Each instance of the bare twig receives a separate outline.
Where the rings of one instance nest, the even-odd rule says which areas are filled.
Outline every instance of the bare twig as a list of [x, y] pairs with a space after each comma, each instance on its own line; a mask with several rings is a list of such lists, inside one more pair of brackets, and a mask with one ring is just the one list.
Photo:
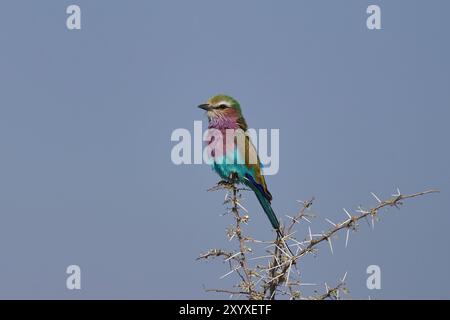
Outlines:
[[[227, 233], [230, 240], [235, 240], [238, 244], [238, 251], [231, 252], [220, 249], [212, 249], [200, 255], [196, 260], [222, 257], [229, 265], [229, 271], [220, 278], [225, 278], [234, 274], [241, 280], [235, 287], [240, 290], [214, 289], [205, 290], [209, 292], [227, 293], [231, 295], [240, 295], [252, 300], [261, 299], [275, 299], [277, 295], [287, 296], [291, 299], [309, 299], [320, 300], [341, 298], [340, 292], [347, 292], [344, 283], [347, 273], [336, 286], [330, 288], [326, 283], [324, 293], [304, 297], [300, 288], [309, 284], [300, 280], [300, 274], [297, 261], [309, 254], [317, 252], [319, 243], [327, 241], [333, 254], [332, 238], [341, 230], [347, 230], [345, 242], [347, 248], [350, 230], [357, 230], [359, 220], [370, 218], [373, 225], [381, 209], [392, 207], [400, 208], [404, 200], [439, 192], [435, 189], [407, 195], [400, 194], [400, 190], [389, 199], [383, 201], [377, 194], [371, 193], [378, 204], [370, 209], [358, 208], [355, 215], [344, 209], [347, 218], [343, 222], [336, 223], [329, 219], [324, 219], [332, 226], [328, 231], [317, 234], [312, 232], [309, 225], [306, 239], [302, 241], [297, 240], [295, 236], [297, 232], [293, 229], [299, 222], [303, 220], [310, 224], [314, 215], [309, 212], [315, 200], [314, 197], [307, 201], [298, 201], [303, 205], [295, 216], [286, 216], [291, 220], [285, 229], [284, 238], [269, 242], [257, 240], [244, 234], [243, 227], [249, 220], [247, 209], [242, 205], [240, 192], [247, 189], [237, 187], [233, 180], [221, 182], [210, 190], [226, 190], [225, 203], [230, 206], [229, 211], [232, 215], [235, 223], [233, 227], [229, 228]], [[266, 253], [256, 257], [248, 258], [248, 254], [252, 253], [249, 243], [254, 245], [261, 244], [269, 244], [265, 247]], [[297, 249], [295, 256], [287, 253], [283, 244], [290, 240]], [[256, 264], [260, 261], [266, 260], [268, 264]], [[240, 214], [241, 209], [245, 215]]]

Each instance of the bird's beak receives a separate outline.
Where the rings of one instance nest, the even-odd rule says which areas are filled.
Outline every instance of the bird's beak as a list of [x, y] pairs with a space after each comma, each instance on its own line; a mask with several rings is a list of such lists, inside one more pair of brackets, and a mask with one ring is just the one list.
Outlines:
[[204, 110], [207, 111], [211, 110], [211, 106], [208, 104], [202, 104], [197, 107]]

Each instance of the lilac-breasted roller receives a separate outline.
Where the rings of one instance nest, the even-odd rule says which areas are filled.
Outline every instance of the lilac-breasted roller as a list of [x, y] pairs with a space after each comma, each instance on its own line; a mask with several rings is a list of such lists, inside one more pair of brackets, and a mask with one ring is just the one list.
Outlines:
[[[255, 148], [251, 141], [247, 132], [247, 124], [238, 101], [227, 95], [217, 95], [208, 100], [206, 104], [201, 104], [198, 108], [205, 109], [209, 122], [208, 129], [211, 131], [219, 132], [223, 142], [217, 148], [217, 134], [212, 133], [206, 141], [209, 146], [216, 143], [210, 155], [212, 168], [218, 173], [221, 178], [227, 181], [241, 183], [249, 187], [255, 194], [265, 213], [269, 219], [273, 228], [277, 231], [278, 236], [281, 236], [280, 225], [279, 221], [271, 206], [272, 195], [269, 191], [264, 177], [261, 171], [261, 164]], [[229, 132], [234, 132], [233, 139], [227, 138], [230, 137]]]

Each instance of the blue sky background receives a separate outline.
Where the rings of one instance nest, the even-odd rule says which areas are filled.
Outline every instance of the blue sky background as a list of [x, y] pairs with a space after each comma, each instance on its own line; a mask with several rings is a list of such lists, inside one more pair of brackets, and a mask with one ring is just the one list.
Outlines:
[[[267, 178], [277, 215], [293, 214], [298, 209], [296, 200], [316, 196], [314, 232], [327, 228], [324, 216], [336, 221], [345, 217], [341, 209], [374, 204], [370, 191], [387, 198], [398, 186], [405, 194], [438, 187], [442, 193], [408, 201], [401, 211], [393, 210], [383, 213], [373, 232], [364, 222], [345, 250], [345, 234], [334, 241], [335, 253], [333, 257], [325, 243], [316, 258], [309, 257], [300, 264], [306, 282], [333, 284], [348, 270], [347, 282], [351, 298], [449, 298], [450, 270], [449, 242], [450, 210], [448, 195], [450, 184], [449, 118], [450, 84], [449, 1], [422, 1], [214, 1], [200, 0], [178, 1], [43, 1], [3, 0], [0, 7], [0, 298], [223, 298], [227, 296], [205, 293], [203, 288], [230, 288], [234, 279], [218, 280], [227, 270], [227, 264], [195, 262], [196, 255], [211, 247], [228, 247], [224, 231], [232, 220], [223, 214], [223, 193], [205, 192], [219, 180], [206, 165], [174, 166], [170, 159], [172, 131], [177, 128], [192, 129], [194, 120], [206, 120], [196, 106], [220, 91], [238, 98], [251, 128], [280, 128], [280, 172]], [[253, 195], [247, 194], [245, 204], [251, 212], [250, 234], [267, 241], [273, 234]], [[382, 10], [382, 31], [369, 31], [365, 25], [367, 5], [378, 4]], [[82, 9], [82, 31], [66, 30], [66, 6], [76, 3]], [[382, 290], [371, 291], [366, 288], [366, 268], [373, 263], [382, 267]], [[66, 269], [69, 264], [81, 265], [82, 291], [66, 290]]]

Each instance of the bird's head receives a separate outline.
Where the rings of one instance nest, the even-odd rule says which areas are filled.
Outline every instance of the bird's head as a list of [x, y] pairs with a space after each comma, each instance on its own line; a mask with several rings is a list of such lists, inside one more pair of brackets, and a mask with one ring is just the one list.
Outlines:
[[208, 100], [207, 103], [199, 105], [198, 107], [206, 111], [207, 116], [210, 121], [221, 119], [228, 119], [236, 121], [241, 129], [246, 130], [247, 126], [243, 117], [240, 105], [238, 101], [231, 97], [226, 95], [221, 94], [213, 97]]

